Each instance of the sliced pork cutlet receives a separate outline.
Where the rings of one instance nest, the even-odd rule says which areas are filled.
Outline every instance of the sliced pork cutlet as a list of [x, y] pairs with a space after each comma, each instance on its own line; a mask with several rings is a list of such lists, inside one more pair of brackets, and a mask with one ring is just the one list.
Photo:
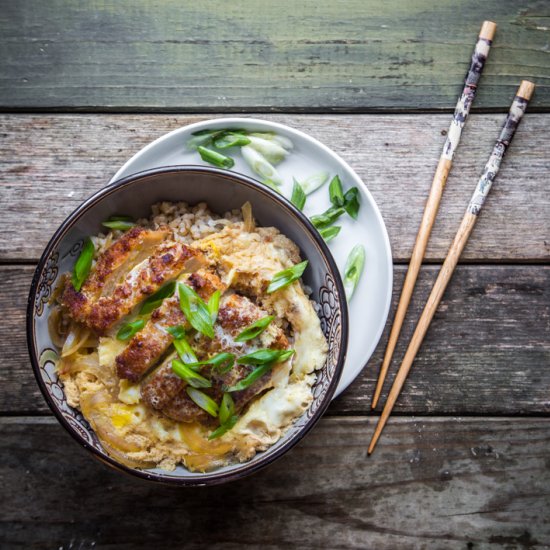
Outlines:
[[134, 336], [126, 347], [115, 359], [117, 373], [120, 378], [129, 380], [135, 383], [161, 358], [173, 341], [173, 337], [166, 329], [170, 327], [181, 325], [185, 327], [188, 323], [180, 308], [178, 295], [164, 300], [161, 306], [152, 312], [151, 316], [144, 328]]
[[167, 282], [176, 278], [184, 271], [194, 271], [200, 267], [204, 259], [202, 253], [180, 243], [168, 241], [162, 243], [153, 250], [150, 256], [135, 266], [108, 296], [102, 296], [95, 301], [87, 300], [88, 303], [84, 314], [79, 318], [82, 322], [99, 333], [103, 333], [128, 314], [143, 300], [155, 292]]
[[[126, 348], [116, 358], [117, 373], [120, 378], [127, 379], [133, 382], [139, 381], [158, 361], [173, 342], [173, 336], [166, 330], [170, 327], [181, 325], [189, 329], [189, 325], [180, 307], [177, 289], [175, 295], [164, 300], [160, 307], [153, 311], [150, 318], [144, 328], [133, 337]], [[204, 270], [200, 270], [189, 276], [187, 283], [206, 301], [217, 290], [223, 291], [225, 287], [217, 275]]]
[[[222, 351], [242, 355], [247, 353], [253, 349], [250, 342], [238, 343], [233, 340], [241, 331], [252, 323], [268, 315], [247, 298], [243, 296], [232, 294], [222, 299], [214, 340], [202, 337], [192, 342], [193, 347], [200, 357], [205, 358]], [[160, 366], [143, 384], [141, 394], [145, 402], [155, 409], [160, 410], [168, 417], [178, 421], [188, 422], [205, 419], [206, 413], [192, 402], [185, 390], [186, 383], [171, 370], [171, 361]], [[220, 374], [205, 367], [201, 370], [203, 374], [212, 378], [213, 388], [201, 390], [219, 401], [223, 393], [223, 387], [234, 385], [248, 375], [255, 367], [236, 365], [228, 373]], [[273, 385], [271, 370], [245, 390], [233, 393], [236, 409], [241, 410], [253, 397]], [[288, 349], [288, 341], [282, 330], [273, 324], [262, 335], [263, 345], [278, 349]]]
[[80, 291], [76, 291], [71, 282], [67, 281], [61, 300], [62, 304], [67, 308], [72, 318], [80, 322], [85, 321], [93, 304], [102, 297], [111, 295], [117, 285], [121, 283], [132, 268], [146, 259], [153, 251], [157, 247], [173, 233], [167, 227], [156, 230], [150, 230], [136, 225], [125, 233], [109, 247], [99, 255], [93, 268], [81, 287]]

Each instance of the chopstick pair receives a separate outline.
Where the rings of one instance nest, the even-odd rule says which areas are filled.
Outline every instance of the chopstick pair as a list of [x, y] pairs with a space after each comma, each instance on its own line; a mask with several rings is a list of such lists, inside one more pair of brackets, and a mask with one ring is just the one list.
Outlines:
[[[437, 308], [456, 266], [499, 169], [503, 157], [513, 137], [534, 90], [534, 84], [528, 81], [522, 81], [514, 99], [503, 127], [474, 193], [421, 316], [391, 389], [368, 450], [368, 455], [372, 453], [396, 401]], [[438, 165], [415, 244], [381, 369], [371, 408], [376, 407], [412, 294], [438, 208], [443, 190], [451, 167], [453, 156], [459, 141], [462, 129], [474, 98], [477, 85], [496, 27], [494, 23], [486, 21], [482, 27], [467, 76], [463, 92], [458, 101], [445, 145]]]

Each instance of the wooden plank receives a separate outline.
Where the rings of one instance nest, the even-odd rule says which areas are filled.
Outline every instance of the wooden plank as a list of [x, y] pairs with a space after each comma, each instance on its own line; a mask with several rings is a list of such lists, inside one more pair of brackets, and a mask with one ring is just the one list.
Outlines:
[[[396, 408], [396, 412], [411, 414], [490, 414], [501, 415], [550, 413], [550, 340], [550, 266], [460, 266], [454, 276], [418, 356]], [[5, 266], [0, 269], [0, 309], [3, 313], [4, 336], [0, 341], [0, 361], [5, 367], [0, 370], [0, 413], [19, 414], [27, 412], [47, 413], [48, 409], [37, 387], [29, 364], [24, 333], [24, 309], [33, 269], [29, 266]], [[332, 404], [329, 414], [358, 414], [367, 413], [389, 326], [381, 343], [365, 370], [346, 392]], [[410, 311], [388, 380], [392, 378], [437, 273], [437, 266], [428, 266], [422, 270]], [[394, 308], [404, 276], [404, 266], [395, 266]]]
[[550, 57], [548, 53], [549, 4], [543, 0], [484, 0], [440, 0], [435, 7], [431, 1], [372, 0], [324, 1], [261, 0], [255, 3], [214, 1], [205, 2], [110, 0], [40, 2], [36, 0], [4, 2], [0, 24], [0, 107], [12, 109], [177, 110], [213, 111], [276, 110], [357, 112], [396, 109], [453, 109], [482, 20], [491, 18], [500, 25], [474, 109], [506, 109], [521, 78], [532, 78], [540, 85], [531, 108], [550, 108]]
[[[0, 199], [3, 215], [0, 219], [0, 260], [36, 260], [50, 237], [64, 218], [86, 198], [106, 184], [118, 168], [143, 146], [168, 131], [205, 118], [195, 116], [101, 115], [0, 115], [0, 133], [2, 140], [0, 151]], [[265, 118], [299, 128], [328, 144], [352, 166], [364, 180], [380, 207], [389, 232], [395, 261], [405, 261], [409, 258], [449, 121], [449, 115], [271, 116]], [[549, 226], [550, 212], [550, 196], [546, 191], [546, 175], [550, 173], [550, 115], [527, 115], [504, 162], [497, 181], [463, 256], [464, 260], [502, 261], [548, 261], [550, 254]], [[444, 258], [504, 119], [504, 115], [475, 115], [470, 117], [443, 198], [439, 214], [427, 251], [427, 261], [438, 261]]]
[[365, 444], [372, 429], [363, 417], [325, 419], [287, 456], [254, 476], [224, 486], [187, 490], [155, 485], [124, 476], [93, 460], [53, 419], [0, 418], [0, 433], [3, 441], [0, 468], [4, 496], [0, 504], [4, 548], [86, 548], [125, 549], [184, 546], [191, 549], [220, 548], [346, 548], [544, 548], [550, 545], [550, 470], [548, 466], [550, 427], [549, 419], [393, 418], [384, 435], [384, 439], [374, 455], [367, 459]]

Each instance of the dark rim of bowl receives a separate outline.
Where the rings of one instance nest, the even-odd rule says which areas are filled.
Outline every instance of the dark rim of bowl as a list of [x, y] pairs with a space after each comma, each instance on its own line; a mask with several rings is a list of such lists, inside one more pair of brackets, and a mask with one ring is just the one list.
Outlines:
[[[327, 409], [338, 384], [344, 365], [348, 343], [348, 311], [343, 284], [336, 264], [325, 242], [305, 215], [284, 197], [263, 184], [247, 176], [235, 172], [197, 165], [164, 166], [163, 167], [139, 172], [118, 180], [101, 189], [86, 200], [69, 215], [56, 231], [43, 252], [34, 274], [28, 299], [26, 321], [27, 343], [34, 374], [41, 391], [48, 405], [60, 423], [70, 434], [76, 440], [96, 458], [115, 469], [140, 478], [171, 485], [188, 486], [198, 486], [215, 485], [242, 478], [258, 471], [278, 459], [294, 446], [310, 431]], [[103, 455], [86, 441], [67, 421], [52, 399], [43, 380], [36, 351], [34, 307], [39, 279], [52, 251], [67, 232], [80, 217], [103, 198], [137, 181], [169, 172], [204, 173], [211, 173], [254, 189], [267, 196], [274, 202], [280, 204], [288, 213], [296, 218], [311, 236], [325, 260], [336, 285], [339, 297], [338, 305], [341, 311], [341, 344], [335, 370], [324, 397], [317, 410], [300, 431], [283, 444], [275, 451], [253, 463], [249, 461], [228, 472], [199, 474], [189, 478], [166, 475], [129, 467], [108, 456]]]

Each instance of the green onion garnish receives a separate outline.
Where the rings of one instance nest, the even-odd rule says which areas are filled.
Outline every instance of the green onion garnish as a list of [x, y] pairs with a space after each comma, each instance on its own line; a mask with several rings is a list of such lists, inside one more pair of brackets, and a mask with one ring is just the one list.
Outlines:
[[176, 359], [171, 362], [171, 367], [174, 373], [185, 381], [194, 388], [208, 388], [212, 386], [211, 381], [206, 378], [202, 376], [192, 369], [187, 365], [180, 361]]
[[135, 226], [135, 224], [131, 217], [125, 216], [111, 216], [108, 220], [102, 223], [102, 225], [110, 229], [117, 230], [125, 231]]
[[224, 132], [213, 139], [213, 146], [219, 149], [224, 149], [236, 146], [242, 146], [250, 144], [250, 139], [243, 134], [239, 134], [230, 132]]
[[222, 352], [208, 359], [201, 361], [196, 360], [192, 362], [187, 363], [187, 366], [193, 369], [195, 369], [201, 366], [208, 365], [212, 366], [216, 370], [220, 373], [224, 374], [230, 371], [233, 367], [235, 363], [235, 355], [231, 353], [226, 352]]
[[140, 319], [124, 324], [119, 330], [116, 335], [116, 339], [123, 341], [129, 340], [132, 337], [143, 328], [145, 324], [145, 320], [141, 319]]
[[203, 161], [207, 162], [215, 166], [222, 168], [231, 169], [234, 165], [234, 160], [230, 157], [224, 155], [206, 147], [199, 145], [197, 149]]
[[182, 325], [168, 327], [167, 326], [166, 331], [170, 334], [177, 340], [185, 338], [186, 332]]
[[328, 226], [332, 224], [346, 211], [344, 207], [337, 207], [331, 206], [328, 210], [321, 214], [312, 216], [310, 220], [315, 227], [319, 229]]
[[222, 425], [226, 423], [231, 417], [235, 415], [235, 405], [232, 396], [228, 393], [224, 393], [220, 404], [218, 417]]
[[272, 293], [287, 286], [301, 277], [308, 264], [308, 259], [302, 262], [275, 274], [270, 283], [267, 289], [267, 293]]
[[219, 305], [221, 294], [221, 290], [216, 290], [211, 296], [207, 303], [207, 307], [210, 313], [212, 326], [214, 324], [217, 318], [219, 309]]
[[248, 374], [248, 375], [233, 386], [229, 387], [224, 387], [224, 391], [229, 392], [241, 391], [249, 387], [256, 381], [273, 368], [274, 363], [268, 363], [258, 367]]
[[339, 226], [330, 226], [319, 229], [319, 233], [327, 243], [337, 236], [341, 229], [341, 227]]
[[263, 365], [269, 363], [276, 363], [283, 362], [290, 358], [296, 351], [292, 349], [288, 350], [278, 350], [263, 348], [240, 357], [236, 360], [239, 364], [248, 365]]
[[356, 220], [358, 216], [358, 212], [360, 207], [359, 200], [359, 192], [357, 188], [353, 187], [346, 192], [344, 196], [344, 207], [346, 211], [352, 218]]
[[336, 207], [344, 206], [344, 195], [342, 185], [339, 176], [335, 175], [331, 181], [329, 187], [329, 195], [331, 203]]
[[176, 351], [182, 362], [189, 365], [197, 364], [198, 360], [192, 348], [188, 342], [185, 337], [178, 339], [174, 340], [173, 344]]
[[352, 249], [346, 261], [344, 272], [344, 279], [343, 281], [346, 294], [348, 301], [352, 297], [364, 267], [365, 257], [365, 251], [363, 246], [359, 244]]
[[162, 287], [157, 291], [146, 299], [143, 303], [139, 311], [139, 315], [144, 315], [149, 313], [158, 308], [162, 303], [164, 299], [173, 295], [175, 291], [176, 283], [173, 281], [168, 283]]
[[219, 409], [218, 405], [211, 397], [207, 395], [203, 392], [195, 388], [191, 387], [187, 387], [186, 391], [188, 395], [195, 404], [204, 410], [213, 417], [217, 417]]
[[291, 201], [299, 210], [303, 210], [306, 200], [306, 195], [303, 190], [299, 182], [294, 178], [293, 181], [293, 188], [291, 197]]
[[323, 171], [313, 175], [307, 178], [301, 182], [302, 189], [307, 196], [322, 186], [327, 182], [329, 176], [328, 172]]
[[250, 325], [240, 332], [238, 336], [233, 339], [237, 342], [244, 342], [255, 338], [261, 334], [269, 325], [273, 320], [275, 316], [266, 316], [256, 321]]
[[72, 284], [76, 291], [80, 291], [82, 285], [88, 276], [91, 269], [95, 248], [91, 239], [88, 236], [84, 241], [82, 249], [74, 267], [71, 279]]
[[214, 333], [212, 319], [212, 315], [207, 305], [195, 291], [185, 284], [179, 283], [178, 286], [180, 305], [182, 311], [193, 328], [199, 332], [210, 338], [214, 338]]
[[221, 425], [209, 435], [208, 440], [212, 440], [220, 437], [233, 428], [239, 419], [238, 415], [233, 415], [235, 416], [230, 417], [226, 423]]

